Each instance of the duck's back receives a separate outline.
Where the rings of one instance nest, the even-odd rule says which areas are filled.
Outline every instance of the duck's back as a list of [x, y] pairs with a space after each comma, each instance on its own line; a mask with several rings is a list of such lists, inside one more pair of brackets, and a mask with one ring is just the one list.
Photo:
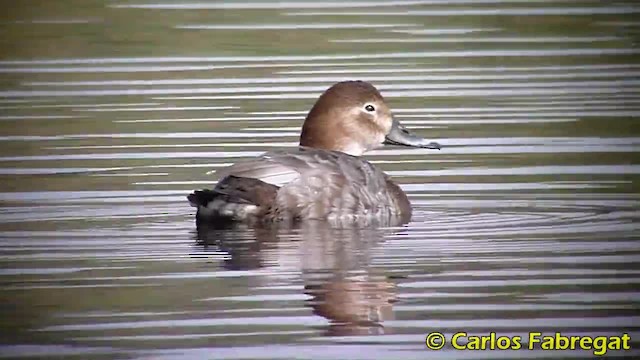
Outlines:
[[257, 219], [265, 221], [298, 220], [330, 220], [342, 223], [367, 223], [381, 221], [388, 224], [388, 218], [399, 218], [407, 220], [411, 213], [411, 208], [404, 192], [379, 169], [365, 160], [339, 152], [302, 147], [280, 152], [269, 152], [257, 158], [235, 164], [227, 168], [217, 171], [219, 182], [215, 189], [192, 194], [188, 200], [199, 209], [199, 217], [205, 216], [210, 218], [223, 217], [238, 221]]

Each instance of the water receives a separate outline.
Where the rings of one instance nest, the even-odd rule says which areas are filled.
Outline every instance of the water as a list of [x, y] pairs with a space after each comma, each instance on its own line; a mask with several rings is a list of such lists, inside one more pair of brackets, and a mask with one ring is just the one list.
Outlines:
[[[638, 7], [634, 1], [376, 1], [316, 2], [34, 1], [11, 5], [0, 20], [4, 50], [0, 58], [0, 313], [2, 358], [226, 358], [230, 359], [581, 358], [592, 356], [592, 351], [485, 351], [427, 350], [424, 341], [428, 332], [485, 334], [528, 337], [529, 332], [614, 336], [627, 332], [637, 348], [640, 269], [640, 157], [640, 63]], [[355, 78], [370, 81], [382, 91], [398, 119], [414, 131], [444, 145], [441, 151], [384, 147], [366, 156], [392, 176], [408, 192], [415, 211], [408, 226], [383, 229], [332, 229], [315, 224], [296, 229], [201, 229], [197, 232], [186, 196], [191, 190], [212, 185], [211, 171], [268, 150], [295, 147], [302, 119], [318, 95], [334, 82]], [[609, 351], [608, 355], [637, 356], [638, 351]]]

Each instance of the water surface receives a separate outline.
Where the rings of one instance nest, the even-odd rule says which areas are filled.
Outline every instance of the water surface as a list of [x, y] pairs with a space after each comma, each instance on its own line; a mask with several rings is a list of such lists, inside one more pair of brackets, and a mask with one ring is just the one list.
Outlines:
[[[634, 1], [449, 1], [243, 2], [31, 0], [12, 5], [0, 20], [4, 50], [0, 54], [0, 288], [1, 358], [86, 358], [151, 359], [192, 358], [265, 359], [586, 358], [591, 351], [484, 351], [426, 350], [425, 335], [431, 331], [524, 336], [531, 331], [592, 336], [630, 334], [636, 347], [639, 339], [640, 271], [640, 157], [640, 63], [638, 7]], [[444, 145], [441, 151], [387, 147], [372, 151], [366, 158], [390, 173], [409, 195], [414, 207], [413, 220], [405, 226], [380, 229], [332, 229], [317, 223], [294, 229], [196, 229], [185, 195], [195, 188], [212, 186], [214, 178], [208, 172], [269, 150], [294, 147], [304, 115], [322, 91], [335, 82], [349, 79], [369, 80], [382, 91], [397, 118], [414, 131]], [[608, 355], [637, 356], [637, 349]]]

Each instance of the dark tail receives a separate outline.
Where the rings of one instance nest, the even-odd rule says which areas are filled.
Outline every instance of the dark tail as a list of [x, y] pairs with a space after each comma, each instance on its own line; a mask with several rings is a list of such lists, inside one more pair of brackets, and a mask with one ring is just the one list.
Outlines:
[[212, 190], [198, 190], [187, 196], [190, 204], [198, 209], [197, 218], [201, 220], [205, 219], [229, 221], [243, 221], [253, 217], [259, 216], [275, 203], [276, 195], [279, 187], [269, 184], [257, 179], [233, 176], [227, 176], [219, 181], [218, 185]]

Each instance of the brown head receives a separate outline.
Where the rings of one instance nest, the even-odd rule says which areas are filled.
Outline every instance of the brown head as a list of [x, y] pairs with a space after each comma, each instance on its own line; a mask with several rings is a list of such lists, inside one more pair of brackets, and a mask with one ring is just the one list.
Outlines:
[[351, 155], [358, 156], [385, 143], [430, 148], [440, 148], [437, 144], [412, 135], [395, 120], [383, 97], [373, 85], [362, 81], [345, 81], [334, 85], [324, 92], [316, 102], [308, 114], [303, 126], [300, 139], [300, 145], [315, 148], [340, 151]]

